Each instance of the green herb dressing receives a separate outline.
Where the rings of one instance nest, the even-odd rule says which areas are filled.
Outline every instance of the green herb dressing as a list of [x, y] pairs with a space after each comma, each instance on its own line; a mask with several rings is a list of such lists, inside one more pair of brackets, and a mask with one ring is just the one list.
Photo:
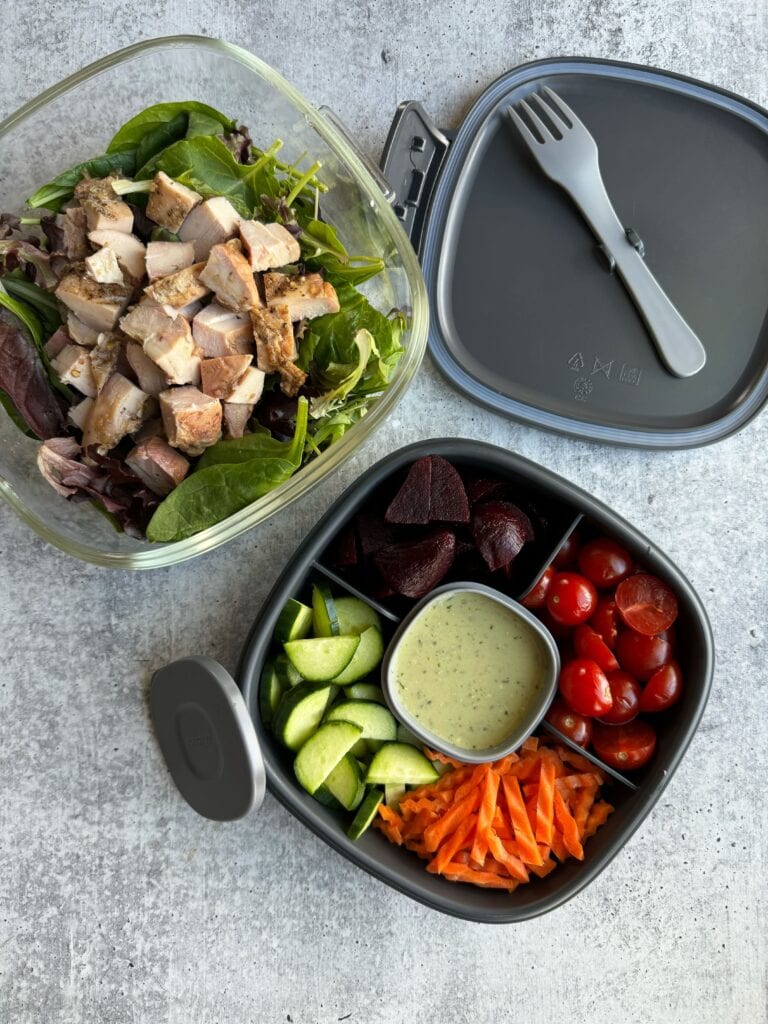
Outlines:
[[475, 751], [493, 747], [501, 743], [531, 716], [547, 680], [547, 651], [540, 635], [510, 608], [483, 594], [460, 590], [437, 598], [416, 618], [400, 639], [391, 668], [395, 693], [403, 708], [436, 736], [456, 746]]

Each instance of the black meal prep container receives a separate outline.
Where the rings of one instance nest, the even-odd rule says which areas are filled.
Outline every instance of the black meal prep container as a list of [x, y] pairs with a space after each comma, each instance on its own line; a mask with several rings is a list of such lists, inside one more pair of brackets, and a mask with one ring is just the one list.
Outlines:
[[[178, 662], [157, 674], [152, 696], [153, 713], [161, 745], [178, 786], [193, 806], [212, 817], [240, 817], [260, 798], [263, 758], [268, 788], [298, 819], [349, 860], [401, 892], [441, 912], [478, 922], [503, 923], [521, 921], [554, 909], [588, 885], [630, 838], [663, 792], [695, 732], [707, 700], [713, 668], [712, 636], [704, 607], [688, 581], [660, 549], [609, 508], [569, 482], [522, 457], [484, 443], [461, 438], [422, 441], [394, 452], [370, 468], [332, 505], [299, 548], [269, 594], [246, 640], [236, 678], [243, 699], [222, 669], [208, 659]], [[290, 596], [307, 602], [313, 579], [330, 579], [333, 588], [361, 596], [378, 610], [391, 634], [407, 605], [375, 600], [366, 593], [364, 580], [349, 581], [333, 565], [331, 552], [336, 539], [356, 514], [380, 489], [393, 493], [413, 461], [426, 454], [440, 454], [456, 466], [508, 479], [524, 501], [534, 502], [549, 524], [518, 560], [511, 584], [512, 597], [525, 595], [573, 529], [607, 533], [622, 543], [646, 569], [669, 582], [677, 595], [680, 609], [677, 626], [679, 658], [686, 683], [680, 703], [654, 719], [658, 732], [657, 752], [647, 766], [628, 777], [602, 766], [611, 777], [603, 794], [617, 809], [586, 845], [584, 861], [567, 860], [544, 879], [534, 879], [511, 894], [450, 882], [426, 872], [424, 862], [414, 854], [391, 844], [373, 828], [355, 843], [345, 835], [351, 817], [325, 807], [300, 788], [293, 772], [293, 754], [281, 746], [259, 720], [259, 681], [264, 663], [272, 649], [272, 634], [279, 613]]]

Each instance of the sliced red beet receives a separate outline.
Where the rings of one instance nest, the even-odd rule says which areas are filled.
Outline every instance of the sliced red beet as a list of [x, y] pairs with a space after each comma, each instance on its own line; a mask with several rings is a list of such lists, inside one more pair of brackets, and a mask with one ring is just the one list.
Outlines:
[[385, 524], [379, 515], [375, 515], [364, 511], [358, 514], [355, 521], [358, 539], [363, 556], [366, 560], [380, 550], [396, 541], [397, 532]]
[[450, 569], [454, 559], [456, 540], [451, 530], [440, 529], [421, 540], [397, 543], [382, 549], [374, 556], [374, 560], [385, 582], [396, 592], [410, 598], [420, 598], [439, 584]]
[[331, 546], [329, 555], [331, 563], [336, 566], [345, 567], [355, 566], [358, 561], [357, 544], [354, 527], [348, 524], [333, 541]]
[[471, 529], [474, 542], [490, 570], [494, 571], [508, 567], [521, 550], [526, 542], [534, 539], [534, 531], [526, 514], [516, 506], [509, 502], [494, 500], [478, 505], [473, 511]]
[[430, 521], [458, 523], [468, 523], [470, 519], [469, 504], [463, 481], [457, 470], [444, 458], [434, 455], [430, 457], [431, 467], [431, 479], [429, 517]]
[[502, 481], [490, 478], [482, 477], [473, 477], [466, 482], [466, 491], [469, 502], [472, 506], [481, 502], [485, 501], [498, 494], [504, 485]]
[[428, 524], [430, 518], [432, 463], [430, 456], [426, 456], [413, 463], [402, 485], [386, 510], [385, 519], [387, 523], [410, 525]]

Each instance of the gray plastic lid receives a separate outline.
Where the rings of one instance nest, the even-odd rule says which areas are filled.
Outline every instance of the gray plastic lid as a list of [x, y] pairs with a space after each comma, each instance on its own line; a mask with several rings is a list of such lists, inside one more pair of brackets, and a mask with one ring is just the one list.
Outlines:
[[207, 818], [219, 821], [237, 820], [260, 806], [264, 798], [266, 776], [262, 757], [253, 724], [239, 689], [229, 673], [214, 660], [202, 655], [178, 660], [158, 670], [153, 676], [150, 695], [150, 707], [158, 741], [171, 775], [179, 790], [193, 809]]

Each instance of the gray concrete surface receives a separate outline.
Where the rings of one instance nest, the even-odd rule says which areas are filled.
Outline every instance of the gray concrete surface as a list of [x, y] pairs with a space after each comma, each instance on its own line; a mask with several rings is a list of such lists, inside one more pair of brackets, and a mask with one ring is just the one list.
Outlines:
[[[320, 1022], [479, 1024], [508, 1020], [643, 1024], [765, 1024], [767, 841], [765, 487], [768, 416], [717, 447], [674, 455], [610, 450], [512, 425], [465, 402], [426, 364], [392, 422], [306, 503], [209, 557], [169, 571], [129, 576], [80, 565], [42, 543], [3, 506], [0, 516], [0, 1019], [11, 1024], [264, 1024]], [[213, 825], [193, 816], [169, 782], [148, 726], [143, 691], [152, 667], [190, 651], [206, 652], [232, 667], [251, 616], [298, 541], [345, 485], [380, 455], [408, 441], [440, 433], [482, 437], [517, 450], [586, 487], [655, 538], [689, 575], [708, 605], [717, 641], [718, 671], [705, 721], [660, 805], [604, 875], [573, 903], [538, 921], [501, 929], [456, 922], [418, 906], [349, 866], [268, 797], [263, 814], [236, 825]], [[456, 125], [476, 94], [499, 73], [520, 61], [568, 52], [617, 57], [691, 73], [768, 103], [766, 5], [759, 0], [520, 2], [247, 3], [29, 2], [3, 5], [0, 105], [3, 115], [85, 62], [131, 40], [178, 31], [206, 33], [239, 42], [274, 64], [311, 98], [334, 106], [369, 153], [377, 154], [398, 100], [421, 98], [442, 125]]]

